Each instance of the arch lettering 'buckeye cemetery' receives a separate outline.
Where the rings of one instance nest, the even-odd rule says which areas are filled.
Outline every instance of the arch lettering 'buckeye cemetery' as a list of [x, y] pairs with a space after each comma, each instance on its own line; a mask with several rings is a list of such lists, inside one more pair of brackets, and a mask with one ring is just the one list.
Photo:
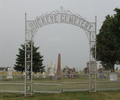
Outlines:
[[[69, 24], [82, 28], [86, 33], [88, 37], [89, 41], [89, 48], [90, 46], [89, 52], [90, 56], [89, 57], [89, 92], [96, 92], [96, 19], [95, 22], [89, 22], [87, 21], [78, 14], [74, 14], [68, 10], [64, 10], [62, 6], [61, 9], [62, 10], [56, 10], [50, 13], [46, 13], [41, 15], [40, 17], [36, 17], [36, 19], [34, 20], [27, 20], [27, 14], [25, 14], [25, 95], [27, 94], [31, 94], [31, 96], [33, 91], [32, 88], [32, 64], [33, 56], [32, 52], [33, 48], [32, 47], [33, 39], [35, 35], [36, 32], [41, 28], [46, 25], [58, 23], [62, 23]], [[91, 48], [95, 47], [95, 60], [92, 54]], [[29, 43], [31, 43], [31, 48], [29, 44]]]
[[54, 11], [48, 14], [44, 14], [39, 17], [36, 17], [36, 19], [31, 21], [28, 20], [27, 23], [27, 29], [30, 30], [37, 30], [42, 27], [49, 24], [59, 23], [63, 23], [70, 24], [80, 27], [85, 30], [91, 32], [95, 31], [95, 23], [93, 22], [89, 22], [87, 21], [78, 14], [76, 14], [76, 15], [72, 13], [68, 10], [66, 11], [61, 8], [61, 11]]

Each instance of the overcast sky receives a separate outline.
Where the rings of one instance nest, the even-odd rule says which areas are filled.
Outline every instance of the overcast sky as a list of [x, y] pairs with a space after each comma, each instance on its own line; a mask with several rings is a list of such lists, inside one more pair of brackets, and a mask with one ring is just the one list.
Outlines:
[[[49, 13], [53, 11], [54, 10], [60, 10], [60, 7], [63, 6], [63, 8], [70, 11], [75, 14], [79, 14], [85, 19], [90, 22], [94, 22], [95, 20], [95, 14], [97, 17], [97, 33], [99, 33], [99, 29], [100, 29], [102, 24], [105, 19], [105, 16], [109, 14], [112, 15], [116, 12], [112, 11], [117, 7], [120, 8], [120, 0], [0, 0], [0, 67], [13, 67], [15, 63], [16, 55], [17, 53], [18, 55], [18, 48], [20, 48], [20, 45], [24, 43], [25, 39], [25, 13], [27, 13], [27, 19], [31, 20], [35, 20], [36, 16], [40, 16], [45, 13]], [[56, 63], [57, 66], [58, 53], [61, 53], [61, 59], [62, 67], [65, 67], [66, 65], [82, 69], [86, 66], [86, 62], [90, 61], [89, 60], [89, 44], [88, 39], [83, 29], [80, 28], [73, 25], [67, 24], [51, 24], [41, 28], [36, 34], [34, 39], [35, 43], [35, 46], [39, 46], [40, 48], [39, 50], [44, 57], [44, 62], [42, 63], [46, 66], [52, 61]]]

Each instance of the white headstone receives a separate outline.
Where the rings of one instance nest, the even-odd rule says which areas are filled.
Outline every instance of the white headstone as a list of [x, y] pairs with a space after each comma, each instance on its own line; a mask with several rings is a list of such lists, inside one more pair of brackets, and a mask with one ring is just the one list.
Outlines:
[[54, 62], [54, 68], [53, 66], [54, 72], [55, 75], [56, 71], [56, 64]]
[[78, 73], [80, 74], [81, 73], [81, 69], [79, 69]]
[[99, 68], [103, 68], [101, 64], [100, 63]]
[[34, 78], [35, 77], [38, 75], [34, 74]]
[[51, 65], [49, 65], [48, 70], [48, 75], [50, 76], [54, 76], [55, 74], [55, 69], [53, 68], [55, 68], [53, 63], [51, 61]]
[[39, 73], [37, 73], [37, 79], [39, 77]]
[[12, 75], [12, 68], [8, 68], [8, 70], [7, 77], [5, 78], [9, 79], [13, 78]]
[[110, 81], [117, 81], [117, 74], [110, 74]]
[[43, 72], [42, 77], [45, 78], [46, 78], [45, 72]]
[[49, 75], [50, 76], [54, 76], [54, 69], [53, 68], [49, 68], [49, 73], [48, 71]]
[[23, 72], [23, 76], [25, 76], [25, 72]]

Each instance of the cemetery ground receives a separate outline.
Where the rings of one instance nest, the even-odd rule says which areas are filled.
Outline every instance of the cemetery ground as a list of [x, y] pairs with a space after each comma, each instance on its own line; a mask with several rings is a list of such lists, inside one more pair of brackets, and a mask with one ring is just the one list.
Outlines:
[[[59, 80], [53, 80], [48, 76], [46, 76], [46, 78], [41, 77], [43, 76], [36, 77], [38, 76], [33, 76], [33, 92], [34, 90], [33, 96], [24, 96], [24, 79], [23, 74], [19, 74], [15, 75], [13, 73], [13, 78], [11, 79], [6, 79], [6, 75], [2, 75], [2, 79], [0, 81], [0, 100], [37, 100], [119, 100], [120, 96], [120, 75], [118, 75], [118, 81], [110, 81], [109, 76], [109, 72], [107, 75], [107, 79], [97, 79], [97, 92], [95, 93], [90, 93], [88, 92], [89, 84], [89, 77], [88, 75], [84, 75], [80, 74], [79, 77], [73, 78], [67, 78], [64, 76], [59, 77]], [[62, 93], [36, 93], [35, 91], [39, 92], [44, 91], [60, 92]], [[11, 91], [16, 91], [18, 92], [13, 92]], [[81, 92], [79, 91], [81, 88]], [[113, 90], [110, 89], [113, 88]], [[104, 90], [101, 90], [102, 89]], [[10, 92], [7, 92], [8, 91]], [[65, 92], [62, 92], [63, 91]], [[74, 92], [75, 91], [77, 92]]]
[[[88, 91], [89, 85], [89, 76], [87, 75], [79, 75], [79, 78], [75, 78], [71, 79], [72, 78], [66, 78], [65, 76], [61, 76], [59, 80], [53, 80], [49, 78], [51, 77], [47, 76], [46, 78], [42, 78], [42, 76], [37, 77], [33, 77], [33, 91], [41, 92], [42, 91], [51, 91], [55, 92], [68, 91]], [[22, 75], [13, 75], [13, 78], [11, 79], [6, 79], [6, 76], [2, 76], [2, 79], [0, 81], [0, 92], [15, 91], [22, 93], [21, 92], [25, 93], [24, 92], [24, 79]], [[118, 76], [118, 81], [110, 81], [110, 79], [109, 78], [105, 79], [97, 79], [97, 91], [101, 90], [102, 88], [102, 92], [104, 90], [111, 90], [112, 88], [116, 90], [119, 89], [120, 89], [120, 76]], [[110, 74], [106, 75], [109, 76], [109, 75]]]
[[25, 96], [22, 94], [17, 94], [1, 93], [0, 96], [0, 100], [119, 100], [120, 98], [120, 91], [113, 91], [101, 92], [91, 93], [84, 91], [86, 92], [64, 92], [59, 94], [55, 94], [41, 93], [34, 93], [33, 96]]

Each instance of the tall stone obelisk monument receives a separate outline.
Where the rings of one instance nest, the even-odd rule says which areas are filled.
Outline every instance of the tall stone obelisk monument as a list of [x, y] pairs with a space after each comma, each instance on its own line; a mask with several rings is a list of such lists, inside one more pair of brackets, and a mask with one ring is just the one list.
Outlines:
[[58, 63], [56, 75], [61, 75], [61, 54], [59, 52], [58, 57]]

